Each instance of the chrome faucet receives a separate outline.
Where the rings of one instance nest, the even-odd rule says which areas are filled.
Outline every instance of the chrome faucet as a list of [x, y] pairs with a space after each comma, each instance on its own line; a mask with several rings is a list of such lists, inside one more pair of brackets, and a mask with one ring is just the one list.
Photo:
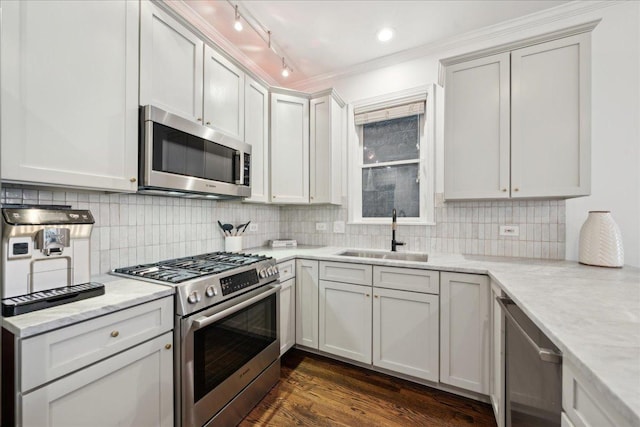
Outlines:
[[401, 246], [406, 244], [403, 242], [396, 241], [397, 217], [396, 219], [396, 211], [395, 207], [392, 211], [392, 234], [391, 247], [391, 251], [396, 252], [397, 250], [397, 246]]

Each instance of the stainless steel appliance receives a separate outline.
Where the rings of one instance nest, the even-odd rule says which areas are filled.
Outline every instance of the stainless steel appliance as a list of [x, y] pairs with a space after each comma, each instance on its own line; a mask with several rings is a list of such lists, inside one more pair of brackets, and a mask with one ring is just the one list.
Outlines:
[[139, 176], [139, 192], [151, 194], [180, 195], [198, 194], [213, 198], [247, 197], [251, 195], [250, 180], [251, 146], [201, 124], [195, 123], [152, 106], [141, 107], [140, 127]]
[[2, 269], [1, 280], [3, 293], [2, 310], [4, 316], [10, 316], [104, 294], [104, 285], [90, 282], [90, 237], [94, 219], [90, 211], [69, 209], [68, 207], [34, 207], [14, 206], [2, 208]]
[[511, 427], [548, 427], [561, 425], [562, 397], [562, 355], [560, 351], [511, 299], [504, 297], [498, 297], [498, 301], [506, 318], [505, 327], [505, 344], [506, 376], [505, 400], [506, 426]]
[[227, 426], [237, 424], [279, 379], [280, 368], [279, 351], [279, 303], [277, 282], [279, 274], [273, 258], [247, 254], [218, 252], [117, 269], [112, 273], [176, 287], [175, 351], [176, 381], [176, 425], [189, 426]]

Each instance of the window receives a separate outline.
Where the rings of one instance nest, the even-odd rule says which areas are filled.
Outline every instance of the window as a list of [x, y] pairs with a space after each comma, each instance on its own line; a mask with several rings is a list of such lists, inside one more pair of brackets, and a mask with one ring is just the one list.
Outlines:
[[399, 223], [428, 224], [433, 222], [433, 182], [434, 178], [433, 161], [433, 111], [431, 99], [432, 90], [423, 89], [410, 96], [388, 96], [389, 100], [382, 103], [371, 102], [355, 104], [354, 111], [355, 138], [351, 142], [350, 181], [350, 220], [355, 223], [388, 224], [393, 208], [397, 210]]

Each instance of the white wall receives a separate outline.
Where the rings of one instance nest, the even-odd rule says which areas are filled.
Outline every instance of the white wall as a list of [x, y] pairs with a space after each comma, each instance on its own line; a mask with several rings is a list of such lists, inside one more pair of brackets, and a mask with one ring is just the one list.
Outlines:
[[[625, 248], [625, 264], [640, 267], [640, 2], [609, 3], [603, 4], [585, 2], [581, 5], [570, 4], [565, 8], [558, 8], [552, 13], [539, 14], [535, 19], [531, 18], [500, 28], [496, 27], [478, 32], [475, 38], [461, 37], [448, 47], [402, 63], [361, 73], [313, 83], [299, 89], [313, 91], [333, 86], [347, 102], [351, 102], [438, 81], [439, 63], [440, 59], [556, 30], [597, 19], [603, 19], [593, 32], [592, 43], [592, 196], [569, 200], [566, 204], [566, 258], [577, 260], [579, 230], [589, 210], [610, 210], [621, 229]], [[442, 132], [439, 128], [436, 146], [437, 173], [436, 192], [442, 192]], [[437, 113], [438, 125], [442, 125], [442, 109]]]

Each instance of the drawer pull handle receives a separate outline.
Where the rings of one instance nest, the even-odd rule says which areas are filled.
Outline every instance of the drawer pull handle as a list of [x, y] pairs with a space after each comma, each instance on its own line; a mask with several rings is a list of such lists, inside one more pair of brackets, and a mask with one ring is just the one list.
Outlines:
[[168, 350], [172, 348], [172, 344], [166, 344], [165, 346], [165, 350], [166, 349]]
[[113, 330], [115, 331], [112, 331], [110, 335], [112, 336], [110, 337], [114, 337], [114, 338], [119, 336], [119, 332], [117, 330]]

